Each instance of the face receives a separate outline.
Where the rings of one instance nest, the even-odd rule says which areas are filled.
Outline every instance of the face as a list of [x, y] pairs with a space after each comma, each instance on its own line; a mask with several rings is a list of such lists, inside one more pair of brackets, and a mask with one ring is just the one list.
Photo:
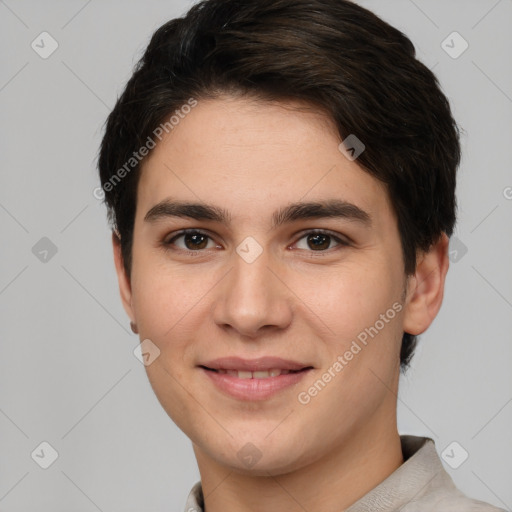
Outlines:
[[[122, 298], [127, 311], [156, 358], [145, 368], [155, 393], [168, 415], [192, 440], [197, 457], [253, 474], [288, 472], [314, 462], [351, 443], [358, 444], [395, 424], [396, 395], [400, 345], [405, 324], [412, 321], [403, 294], [410, 284], [405, 276], [396, 218], [385, 187], [337, 149], [340, 142], [333, 125], [326, 117], [293, 103], [272, 104], [225, 96], [215, 100], [201, 100], [160, 143], [146, 160], [139, 183], [134, 232], [131, 276], [124, 275], [118, 249], [116, 255]], [[253, 468], [249, 460], [259, 460]]]

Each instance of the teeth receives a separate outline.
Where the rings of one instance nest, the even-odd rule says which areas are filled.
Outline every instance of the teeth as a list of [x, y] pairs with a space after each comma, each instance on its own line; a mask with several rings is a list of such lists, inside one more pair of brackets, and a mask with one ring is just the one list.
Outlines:
[[278, 376], [282, 374], [287, 374], [290, 372], [289, 370], [273, 369], [266, 371], [253, 371], [255, 372], [247, 371], [229, 370], [219, 369], [218, 373], [231, 375], [243, 379], [251, 379], [249, 378], [260, 379]]

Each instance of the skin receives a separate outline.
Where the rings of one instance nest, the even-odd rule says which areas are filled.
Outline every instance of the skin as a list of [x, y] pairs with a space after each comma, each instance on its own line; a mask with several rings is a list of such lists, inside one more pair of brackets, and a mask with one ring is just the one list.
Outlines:
[[[202, 101], [160, 142], [145, 161], [138, 188], [131, 275], [125, 272], [117, 236], [112, 237], [122, 302], [132, 322], [138, 326], [141, 340], [150, 339], [161, 353], [146, 369], [151, 385], [165, 411], [192, 441], [199, 468], [207, 512], [337, 511], [345, 509], [385, 479], [403, 462], [396, 420], [396, 401], [402, 333], [420, 334], [427, 329], [441, 306], [448, 263], [448, 238], [443, 234], [427, 253], [419, 253], [416, 274], [405, 276], [396, 217], [384, 186], [341, 153], [335, 127], [326, 116], [295, 102], [270, 103], [242, 97], [225, 96]], [[315, 367], [301, 382], [263, 401], [245, 401], [229, 397], [214, 387], [197, 364], [230, 354], [250, 359], [271, 354]], [[272, 229], [272, 213], [292, 202], [332, 199], [347, 200], [368, 213], [372, 224], [338, 218], [301, 219]], [[347, 351], [357, 335], [375, 323], [396, 302], [403, 307], [307, 405], [296, 399]], [[166, 216], [150, 222], [143, 218], [151, 208], [166, 198], [208, 203], [228, 210], [231, 224]], [[263, 253], [249, 264], [235, 250], [248, 235], [258, 241]], [[344, 246], [329, 238], [319, 251], [304, 232], [312, 229], [329, 230], [349, 243]], [[208, 236], [199, 250], [184, 236], [165, 246], [177, 231], [188, 228], [206, 231]], [[252, 443], [262, 456], [252, 468], [236, 455], [248, 443]]]

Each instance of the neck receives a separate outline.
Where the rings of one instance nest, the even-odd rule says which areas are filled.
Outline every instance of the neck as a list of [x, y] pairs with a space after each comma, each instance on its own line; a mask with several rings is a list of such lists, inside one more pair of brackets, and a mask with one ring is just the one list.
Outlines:
[[[205, 512], [281, 512], [285, 509], [289, 512], [319, 512], [329, 510], [344, 510], [370, 491], [398, 468], [403, 462], [400, 439], [396, 426], [396, 417], [387, 422], [387, 428], [382, 428], [383, 422], [368, 422], [368, 427], [359, 427], [349, 440], [313, 463], [285, 474], [258, 476], [238, 473], [231, 468], [219, 465], [194, 444], [194, 449], [198, 463], [205, 502]], [[376, 424], [382, 427], [375, 431]]]

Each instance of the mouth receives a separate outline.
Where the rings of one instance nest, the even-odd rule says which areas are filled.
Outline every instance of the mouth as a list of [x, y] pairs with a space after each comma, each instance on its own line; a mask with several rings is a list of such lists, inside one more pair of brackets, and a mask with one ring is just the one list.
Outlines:
[[305, 367], [301, 369], [297, 370], [291, 370], [287, 369], [275, 368], [268, 370], [261, 370], [253, 371], [230, 369], [226, 369], [218, 368], [220, 369], [211, 368], [201, 365], [200, 367], [208, 371], [215, 372], [219, 374], [225, 374], [242, 379], [264, 379], [272, 377], [276, 377], [292, 373], [298, 373], [303, 372], [314, 368], [311, 366]]
[[259, 401], [268, 399], [278, 393], [296, 386], [315, 367], [297, 362], [275, 357], [265, 357], [250, 360], [236, 357], [226, 357], [198, 364], [198, 367], [208, 379], [207, 382], [212, 383], [218, 391], [238, 400], [251, 401]]

